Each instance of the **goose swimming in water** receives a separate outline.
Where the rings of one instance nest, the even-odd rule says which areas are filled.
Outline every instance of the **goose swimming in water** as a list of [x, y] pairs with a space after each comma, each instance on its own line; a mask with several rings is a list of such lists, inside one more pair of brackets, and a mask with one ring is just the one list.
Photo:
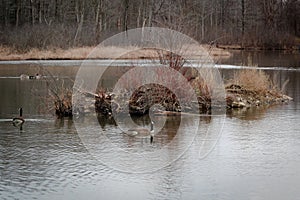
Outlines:
[[13, 118], [13, 122], [12, 120], [14, 126], [19, 127], [21, 128], [25, 121], [22, 116], [23, 110], [21, 107], [19, 110], [19, 117], [17, 117]]
[[40, 79], [43, 77], [41, 75], [37, 73], [36, 75], [28, 75], [24, 74], [20, 75], [20, 78], [21, 80], [25, 80], [32, 79], [30, 80], [35, 79]]
[[154, 142], [153, 141], [154, 133], [154, 125], [153, 121], [151, 121], [150, 126], [150, 143]]
[[130, 136], [136, 137], [140, 137], [142, 138], [146, 137], [150, 135], [150, 140], [151, 144], [153, 142], [154, 132], [154, 124], [151, 120], [150, 127], [150, 131], [147, 129], [143, 128], [139, 129], [140, 128], [134, 129], [130, 129], [126, 132], [125, 133]]

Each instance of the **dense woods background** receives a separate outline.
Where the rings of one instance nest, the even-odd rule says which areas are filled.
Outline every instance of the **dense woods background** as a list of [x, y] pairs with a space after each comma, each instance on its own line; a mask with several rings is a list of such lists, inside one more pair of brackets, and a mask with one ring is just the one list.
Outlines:
[[112, 0], [0, 0], [0, 44], [16, 48], [21, 51], [25, 51], [31, 48], [47, 49], [52, 48], [67, 48], [77, 46], [95, 45], [113, 34], [133, 28], [147, 26], [156, 26], [170, 28], [183, 32], [203, 43], [238, 45], [245, 47], [256, 47], [272, 49], [278, 49], [295, 47], [299, 43], [300, 31], [300, 0], [294, 0]]

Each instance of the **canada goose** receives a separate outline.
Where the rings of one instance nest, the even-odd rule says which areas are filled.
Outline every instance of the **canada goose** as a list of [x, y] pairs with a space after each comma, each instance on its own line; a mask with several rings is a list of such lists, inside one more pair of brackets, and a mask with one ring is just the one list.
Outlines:
[[153, 141], [154, 133], [154, 125], [153, 121], [151, 121], [150, 128], [150, 143], [154, 142]]
[[20, 80], [24, 80], [29, 79], [29, 76], [25, 74], [21, 74], [20, 76]]
[[35, 76], [29, 76], [34, 78], [32, 79], [41, 79], [42, 77], [43, 76], [37, 73]]
[[154, 132], [154, 124], [151, 120], [150, 127], [150, 131], [147, 129], [141, 128], [143, 129], [136, 128], [138, 129], [130, 129], [126, 132], [125, 133], [130, 136], [141, 137], [143, 138], [146, 137], [150, 135], [150, 140], [151, 144], [153, 142]]
[[14, 126], [19, 127], [20, 126], [21, 127], [24, 123], [25, 121], [22, 116], [22, 112], [23, 112], [22, 108], [19, 108], [19, 117], [17, 117], [13, 118], [13, 122], [12, 120]]
[[36, 79], [40, 79], [43, 77], [41, 75], [37, 73], [36, 75], [31, 75], [21, 74], [20, 77], [21, 80], [26, 80], [31, 79], [29, 80]]

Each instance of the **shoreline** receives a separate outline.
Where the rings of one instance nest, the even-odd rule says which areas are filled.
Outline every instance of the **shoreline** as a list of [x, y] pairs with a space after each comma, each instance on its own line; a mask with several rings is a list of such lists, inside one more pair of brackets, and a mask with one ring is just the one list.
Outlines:
[[[97, 48], [96, 46], [92, 46], [76, 47], [66, 49], [58, 48], [54, 48], [47, 50], [42, 50], [34, 48], [26, 52], [19, 52], [15, 49], [11, 47], [0, 45], [0, 61], [39, 61], [43, 60], [56, 61], [65, 60], [72, 61], [76, 60], [80, 61], [85, 60], [107, 60], [111, 59], [118, 60], [132, 60], [155, 59], [160, 59], [160, 53], [158, 53], [158, 50], [150, 48], [145, 48], [141, 49], [137, 47], [133, 46], [124, 47], [114, 46], [107, 46], [96, 49]], [[300, 53], [300, 45], [299, 48], [275, 49], [268, 49], [256, 47], [243, 47], [239, 45], [210, 45], [204, 44], [202, 45], [189, 47], [183, 54], [187, 55], [191, 54], [193, 59], [198, 59], [204, 54], [202, 53], [196, 54], [204, 49], [215, 62], [221, 59], [226, 59], [231, 57], [234, 51], [279, 51], [295, 53]], [[125, 49], [128, 53], [116, 59], [113, 55], [124, 51]], [[90, 52], [96, 50], [97, 56], [89, 57]]]
[[[55, 48], [47, 50], [32, 49], [26, 52], [18, 52], [10, 47], [4, 46], [0, 46], [0, 61], [9, 61], [32, 60], [73, 60], [98, 59], [102, 60], [107, 59], [125, 59], [158, 59], [160, 55], [158, 53], [156, 49], [146, 48], [142, 49], [134, 46], [122, 47], [113, 46], [109, 46], [98, 48], [94, 46], [76, 47], [67, 49]], [[212, 46], [206, 45], [200, 45], [197, 47], [189, 47], [187, 51], [182, 53], [189, 55], [189, 53], [194, 56], [197, 56], [198, 51], [204, 50], [214, 59], [225, 58], [229, 58], [232, 54], [227, 50], [223, 49]], [[129, 52], [128, 54], [124, 55], [120, 58], [116, 58], [112, 55], [124, 52], [125, 51]], [[92, 52], [95, 52], [95, 49], [97, 55], [91, 57], [88, 55]]]
[[229, 45], [217, 44], [216, 47], [220, 49], [227, 50], [232, 51], [230, 50], [249, 51], [280, 51], [295, 52], [299, 52], [300, 50], [300, 44], [295, 44], [294, 46], [290, 47], [269, 47], [255, 46], [251, 46], [233, 45]]

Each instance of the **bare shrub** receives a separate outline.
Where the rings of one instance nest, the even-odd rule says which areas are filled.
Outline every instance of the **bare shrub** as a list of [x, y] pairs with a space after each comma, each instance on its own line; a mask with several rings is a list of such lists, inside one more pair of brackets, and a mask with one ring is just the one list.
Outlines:
[[[47, 106], [49, 106], [48, 110], [51, 111], [55, 110], [55, 113], [58, 118], [67, 117], [72, 117], [72, 84], [68, 84], [64, 79], [61, 79], [53, 75], [52, 73], [45, 69], [43, 69], [43, 74], [46, 78], [46, 82], [48, 90], [48, 94], [47, 96], [42, 98]], [[72, 80], [68, 79], [69, 80], [67, 81], [72, 83]]]

